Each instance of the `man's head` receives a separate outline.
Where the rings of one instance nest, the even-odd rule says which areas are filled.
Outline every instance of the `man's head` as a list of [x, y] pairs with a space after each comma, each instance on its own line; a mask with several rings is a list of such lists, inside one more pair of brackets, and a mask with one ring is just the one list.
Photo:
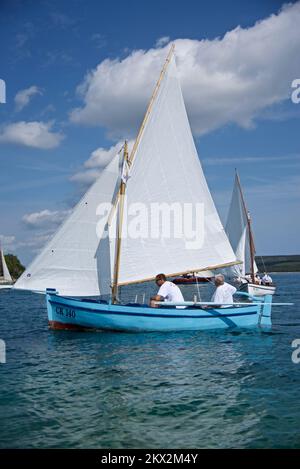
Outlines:
[[214, 280], [215, 282], [215, 286], [217, 287], [224, 284], [224, 280], [225, 280], [223, 275], [221, 274], [217, 274], [219, 275], [216, 275]]
[[160, 287], [163, 283], [167, 280], [165, 275], [162, 273], [160, 274], [158, 274], [155, 279], [156, 284]]

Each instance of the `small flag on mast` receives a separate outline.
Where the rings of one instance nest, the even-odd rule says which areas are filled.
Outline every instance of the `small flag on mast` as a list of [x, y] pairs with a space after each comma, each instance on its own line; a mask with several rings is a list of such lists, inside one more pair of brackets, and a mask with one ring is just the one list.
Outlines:
[[129, 164], [127, 160], [127, 158], [124, 158], [123, 162], [121, 178], [122, 182], [126, 185], [128, 180], [130, 178], [129, 171], [130, 173], [130, 168]]

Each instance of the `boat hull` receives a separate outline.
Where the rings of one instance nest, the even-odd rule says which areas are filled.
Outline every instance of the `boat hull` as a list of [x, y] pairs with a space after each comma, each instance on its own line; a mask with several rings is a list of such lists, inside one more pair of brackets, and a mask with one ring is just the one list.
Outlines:
[[234, 307], [204, 309], [197, 307], [190, 307], [183, 309], [179, 309], [167, 307], [153, 308], [142, 305], [115, 305], [93, 301], [63, 297], [56, 294], [47, 294], [47, 306], [49, 327], [53, 329], [63, 329], [78, 330], [95, 329], [130, 332], [159, 332], [176, 331], [222, 329], [232, 327], [248, 327], [260, 325], [271, 325], [271, 307], [270, 303], [272, 296], [266, 298], [257, 304]]
[[193, 285], [201, 283], [206, 283], [214, 281], [212, 277], [196, 277], [198, 278], [193, 277], [189, 277], [187, 278], [183, 277], [179, 277], [172, 280], [173, 283], [179, 285]]
[[259, 285], [251, 283], [244, 283], [239, 287], [239, 291], [248, 293], [252, 296], [258, 297], [268, 295], [274, 295], [276, 290], [276, 286]]
[[0, 289], [9, 289], [13, 288], [13, 283], [0, 283]]

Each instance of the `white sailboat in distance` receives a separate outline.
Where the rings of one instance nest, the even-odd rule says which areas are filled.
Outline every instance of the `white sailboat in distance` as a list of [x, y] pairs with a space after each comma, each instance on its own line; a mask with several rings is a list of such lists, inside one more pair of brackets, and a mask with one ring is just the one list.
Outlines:
[[3, 250], [2, 249], [0, 245], [0, 289], [4, 289], [11, 288], [13, 284], [13, 280], [10, 273], [8, 268], [6, 262]]
[[273, 284], [267, 285], [259, 284], [256, 276], [258, 269], [255, 260], [255, 247], [250, 215], [247, 209], [239, 177], [238, 172], [236, 171], [233, 191], [225, 230], [237, 258], [243, 262], [237, 265], [231, 266], [225, 269], [224, 273], [232, 280], [240, 283], [239, 291], [243, 291], [255, 296], [270, 295], [274, 295], [276, 288]]

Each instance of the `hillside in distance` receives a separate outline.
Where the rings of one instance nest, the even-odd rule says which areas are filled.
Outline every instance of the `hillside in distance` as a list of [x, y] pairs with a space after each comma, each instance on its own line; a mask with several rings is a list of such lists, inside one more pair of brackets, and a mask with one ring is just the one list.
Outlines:
[[16, 280], [18, 279], [25, 269], [25, 268], [21, 263], [17, 256], [16, 256], [12, 254], [6, 254], [5, 256], [5, 260], [9, 271], [13, 279]]
[[263, 256], [263, 263], [260, 255], [255, 258], [259, 271], [260, 272], [264, 272], [265, 269], [268, 272], [300, 272], [300, 255], [279, 255], [275, 256]]

